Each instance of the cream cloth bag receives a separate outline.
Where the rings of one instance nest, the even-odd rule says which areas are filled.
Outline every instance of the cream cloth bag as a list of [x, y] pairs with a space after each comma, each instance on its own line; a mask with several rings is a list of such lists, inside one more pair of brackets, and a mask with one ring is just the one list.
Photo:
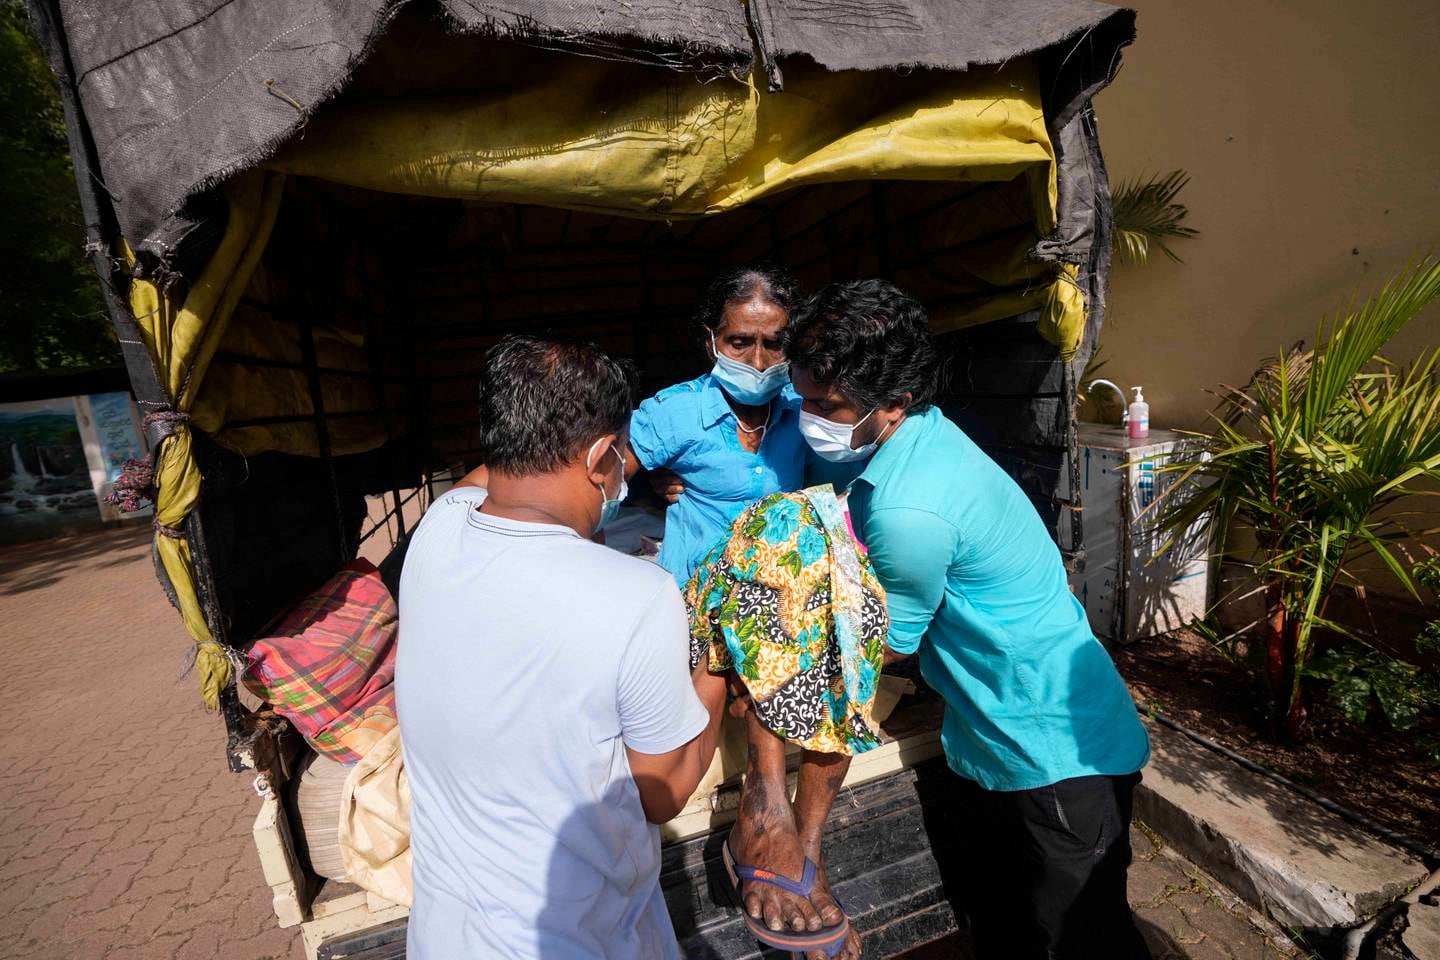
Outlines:
[[372, 894], [390, 902], [410, 906], [413, 894], [410, 819], [411, 795], [402, 757], [400, 733], [398, 725], [380, 739], [351, 770], [343, 789], [338, 833], [340, 849], [348, 879]]

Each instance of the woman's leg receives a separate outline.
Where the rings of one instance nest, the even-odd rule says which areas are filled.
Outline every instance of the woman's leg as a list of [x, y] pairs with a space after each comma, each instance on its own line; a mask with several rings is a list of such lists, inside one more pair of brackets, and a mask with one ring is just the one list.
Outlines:
[[[830, 888], [822, 847], [822, 838], [824, 827], [850, 765], [851, 755], [804, 750], [802, 754], [795, 799], [793, 807], [801, 846], [806, 856], [816, 863], [819, 870], [811, 899], [826, 927], [838, 923], [846, 916], [834, 899]], [[853, 928], [845, 949], [837, 960], [857, 960], [860, 956], [860, 940]], [[806, 960], [821, 960], [825, 955], [820, 952], [811, 952]]]
[[[794, 879], [802, 875], [805, 856], [799, 838], [786, 787], [785, 762], [785, 741], [760, 724], [753, 709], [745, 712], [748, 743], [748, 757], [737, 821], [729, 836], [731, 852], [737, 863], [759, 868]], [[818, 930], [823, 925], [820, 914], [810, 900], [763, 882], [744, 882], [741, 887], [745, 911], [753, 918], [761, 920], [772, 930]]]

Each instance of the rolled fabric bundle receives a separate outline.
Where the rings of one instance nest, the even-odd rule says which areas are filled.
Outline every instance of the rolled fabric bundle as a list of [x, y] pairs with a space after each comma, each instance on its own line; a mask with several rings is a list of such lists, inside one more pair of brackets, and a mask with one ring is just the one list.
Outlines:
[[855, 754], [880, 744], [873, 712], [889, 626], [885, 595], [867, 557], [857, 547], [832, 488], [828, 485], [767, 496], [744, 510], [693, 573], [684, 593], [690, 617], [692, 667], [707, 655], [712, 673], [733, 669], [749, 690], [758, 720], [782, 738], [817, 752]]

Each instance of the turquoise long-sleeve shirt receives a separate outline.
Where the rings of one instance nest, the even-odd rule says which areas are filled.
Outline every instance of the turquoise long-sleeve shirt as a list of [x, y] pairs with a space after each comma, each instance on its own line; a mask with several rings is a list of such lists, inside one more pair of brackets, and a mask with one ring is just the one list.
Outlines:
[[1083, 609], [1069, 589], [1060, 553], [1034, 508], [1019, 486], [954, 424], [934, 408], [907, 418], [869, 461], [850, 489], [851, 518], [886, 591], [891, 624], [890, 647], [899, 653], [919, 652], [923, 677], [947, 702], [941, 742], [954, 771], [993, 791], [1032, 789], [1082, 775], [1135, 773], [1149, 760], [1149, 741], [1123, 680], [1091, 631]]

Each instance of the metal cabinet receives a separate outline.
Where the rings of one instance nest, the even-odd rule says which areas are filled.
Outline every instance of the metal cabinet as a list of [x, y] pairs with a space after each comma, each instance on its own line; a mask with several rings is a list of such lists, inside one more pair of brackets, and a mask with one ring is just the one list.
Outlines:
[[1122, 427], [1083, 423], [1078, 425], [1078, 470], [1067, 472], [1066, 480], [1078, 478], [1086, 560], [1083, 569], [1070, 576], [1071, 587], [1084, 606], [1093, 631], [1104, 640], [1125, 643], [1173, 630], [1203, 616], [1208, 607], [1211, 577], [1204, 524], [1198, 524], [1163, 556], [1155, 556], [1167, 537], [1153, 527], [1155, 512], [1146, 509], [1174, 483], [1176, 475], [1157, 471], [1184, 446], [1184, 435], [1170, 431], [1153, 431], [1146, 440], [1129, 440]]

